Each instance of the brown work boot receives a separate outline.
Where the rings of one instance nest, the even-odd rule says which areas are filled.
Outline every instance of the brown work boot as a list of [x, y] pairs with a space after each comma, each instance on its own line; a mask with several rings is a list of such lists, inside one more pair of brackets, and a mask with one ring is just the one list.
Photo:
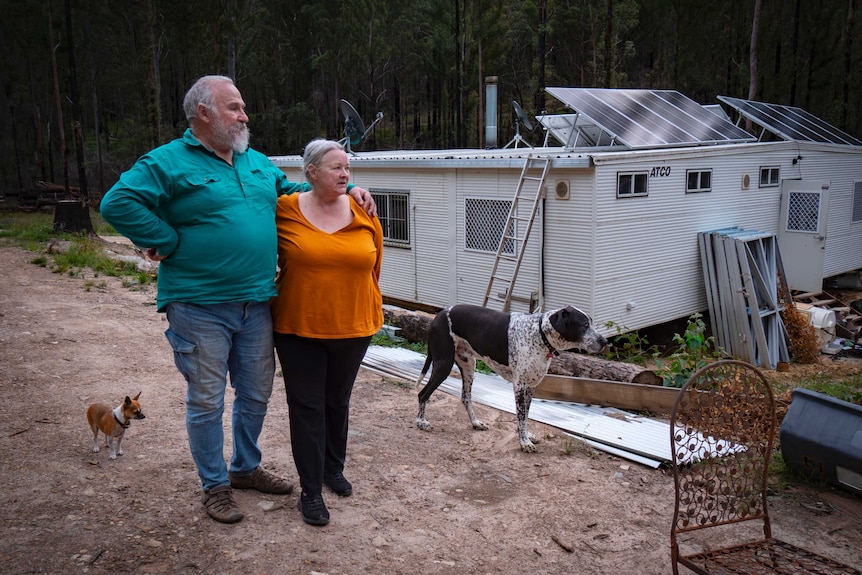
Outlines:
[[232, 487], [238, 489], [253, 489], [268, 494], [283, 495], [290, 494], [293, 490], [293, 484], [264, 470], [262, 467], [258, 466], [252, 473], [246, 476], [236, 476], [232, 474], [228, 476]]
[[234, 501], [231, 487], [227, 485], [216, 487], [208, 491], [204, 491], [202, 498], [202, 502], [208, 515], [217, 521], [224, 523], [235, 523], [241, 521], [244, 516]]

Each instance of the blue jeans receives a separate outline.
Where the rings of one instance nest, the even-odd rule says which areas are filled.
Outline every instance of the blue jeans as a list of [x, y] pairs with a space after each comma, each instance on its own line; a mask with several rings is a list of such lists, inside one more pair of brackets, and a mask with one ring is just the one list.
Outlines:
[[230, 463], [230, 473], [239, 476], [247, 475], [260, 465], [261, 451], [257, 442], [262, 428], [272, 390], [275, 369], [270, 308], [267, 302], [232, 303], [204, 305], [174, 302], [165, 308], [170, 327], [165, 333], [174, 353], [175, 364], [187, 382], [186, 423], [191, 454], [197, 467], [204, 491], [229, 483], [228, 472], [224, 457], [223, 417], [227, 375], [235, 392], [232, 415], [233, 452]]

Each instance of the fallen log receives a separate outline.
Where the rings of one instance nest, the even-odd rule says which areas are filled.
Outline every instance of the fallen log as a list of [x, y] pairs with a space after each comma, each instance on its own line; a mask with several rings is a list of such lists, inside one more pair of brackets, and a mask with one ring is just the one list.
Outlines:
[[553, 357], [548, 373], [551, 374], [573, 376], [593, 379], [635, 383], [649, 385], [662, 385], [662, 379], [654, 372], [636, 364], [609, 360], [600, 357], [570, 352], [561, 352], [559, 356]]
[[411, 342], [423, 342], [427, 341], [427, 335], [430, 324], [434, 317], [434, 315], [419, 311], [414, 312], [389, 306], [384, 306], [384, 323], [400, 328], [399, 336]]

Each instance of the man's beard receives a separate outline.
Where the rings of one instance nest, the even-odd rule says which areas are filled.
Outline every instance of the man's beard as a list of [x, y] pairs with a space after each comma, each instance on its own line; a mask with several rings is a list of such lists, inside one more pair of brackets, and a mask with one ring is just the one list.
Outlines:
[[250, 136], [250, 132], [246, 124], [239, 122], [228, 128], [224, 124], [218, 116], [212, 127], [214, 137], [219, 143], [226, 147], [231, 147], [237, 153], [243, 153], [248, 149]]

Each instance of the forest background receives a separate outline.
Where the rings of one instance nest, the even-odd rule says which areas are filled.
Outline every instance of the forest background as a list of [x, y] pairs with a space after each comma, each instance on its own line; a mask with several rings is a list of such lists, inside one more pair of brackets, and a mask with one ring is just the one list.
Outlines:
[[855, 0], [269, 0], [0, 0], [0, 186], [7, 196], [46, 180], [77, 188], [94, 203], [141, 154], [180, 135], [188, 124], [181, 110], [184, 93], [200, 75], [216, 73], [234, 77], [246, 101], [253, 147], [269, 155], [296, 154], [312, 137], [342, 138], [344, 122], [338, 103], [342, 98], [351, 102], [368, 124], [381, 111], [383, 118], [359, 150], [484, 147], [484, 93], [486, 76], [498, 77], [498, 140], [504, 142], [515, 132], [511, 101], [516, 100], [529, 114], [564, 112], [543, 90], [547, 86], [674, 89], [702, 103], [715, 103], [718, 94], [801, 107], [857, 137], [862, 137], [862, 28]]

